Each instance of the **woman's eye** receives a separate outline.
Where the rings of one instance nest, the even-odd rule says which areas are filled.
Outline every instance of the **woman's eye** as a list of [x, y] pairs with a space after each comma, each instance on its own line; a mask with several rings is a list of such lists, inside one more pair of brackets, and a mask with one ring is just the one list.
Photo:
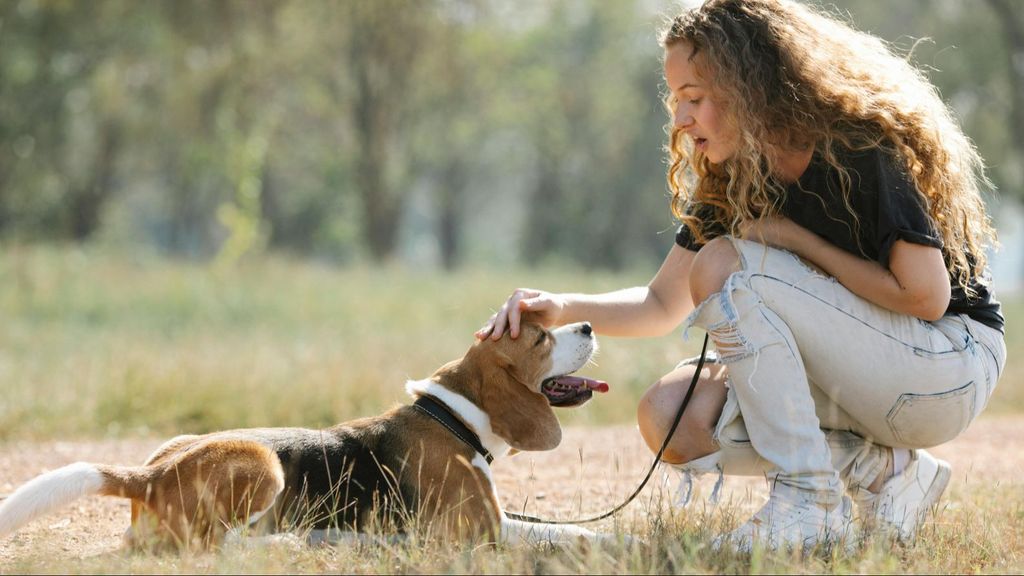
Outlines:
[[697, 99], [692, 99], [688, 100], [688, 103], [692, 105], [696, 105], [700, 103], [702, 99], [700, 98], [695, 98]]

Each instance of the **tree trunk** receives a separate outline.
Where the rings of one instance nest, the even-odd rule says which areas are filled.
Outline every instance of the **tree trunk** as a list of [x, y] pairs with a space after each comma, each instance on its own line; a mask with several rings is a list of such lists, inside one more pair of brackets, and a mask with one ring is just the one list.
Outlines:
[[356, 165], [356, 176], [364, 212], [364, 237], [374, 260], [385, 260], [393, 254], [397, 235], [397, 203], [393, 197], [394, 193], [387, 182], [386, 171], [389, 165], [388, 142], [388, 124], [386, 115], [390, 113], [383, 98], [378, 98], [368, 71], [369, 65], [361, 65], [357, 74], [359, 87], [356, 105], [356, 123], [360, 152]]
[[391, 150], [401, 144], [398, 126], [414, 62], [417, 56], [420, 20], [427, 17], [423, 3], [377, 1], [364, 3], [353, 3], [349, 12], [352, 37], [350, 59], [355, 85], [354, 116], [359, 156], [356, 162], [356, 179], [364, 210], [363, 235], [371, 254], [377, 260], [385, 260], [394, 255], [398, 233], [398, 220], [401, 213], [400, 193], [394, 184], [396, 171]]
[[458, 157], [451, 157], [447, 163], [443, 172], [441, 187], [438, 196], [440, 200], [440, 212], [438, 222], [438, 236], [441, 252], [442, 265], [447, 270], [454, 270], [461, 262], [461, 239], [462, 225], [461, 208], [464, 201], [467, 176], [464, 161]]
[[558, 249], [560, 238], [559, 229], [564, 224], [561, 220], [563, 192], [558, 169], [558, 162], [545, 154], [540, 160], [538, 181], [529, 200], [528, 208], [529, 212], [525, 231], [524, 256], [527, 262], [533, 262]]
[[111, 195], [114, 184], [117, 157], [120, 149], [121, 137], [119, 128], [108, 122], [102, 129], [93, 170], [91, 177], [78, 192], [72, 195], [70, 211], [70, 230], [73, 240], [80, 242], [88, 239], [99, 227], [102, 210], [106, 202]]

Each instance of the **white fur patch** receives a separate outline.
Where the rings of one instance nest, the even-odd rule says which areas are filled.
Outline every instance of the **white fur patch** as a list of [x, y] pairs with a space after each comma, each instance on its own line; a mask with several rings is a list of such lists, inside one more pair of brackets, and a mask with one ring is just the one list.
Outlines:
[[583, 323], [576, 323], [563, 326], [551, 331], [556, 343], [552, 353], [552, 369], [543, 377], [546, 378], [566, 375], [577, 371], [587, 363], [597, 349], [597, 341], [592, 332], [586, 335], [582, 330]]
[[580, 526], [569, 524], [563, 524], [559, 525], [527, 522], [508, 518], [503, 511], [500, 528], [501, 532], [500, 539], [501, 543], [509, 545], [535, 544], [547, 544], [563, 546], [569, 546], [579, 544], [581, 540], [599, 541], [606, 540], [612, 540], [612, 538], [600, 535]]
[[453, 411], [479, 438], [482, 446], [496, 458], [506, 456], [510, 448], [509, 444], [502, 438], [493, 432], [489, 416], [477, 406], [465, 397], [450, 390], [433, 380], [427, 379], [417, 381], [409, 380], [406, 384], [406, 391], [414, 397], [421, 395], [428, 395], [438, 399]]
[[66, 505], [83, 496], [99, 493], [105, 480], [101, 472], [93, 464], [78, 462], [46, 473], [35, 478], [19, 488], [0, 504], [0, 536], [13, 532], [23, 525], [37, 518]]
[[490, 466], [483, 457], [482, 455], [476, 454], [471, 462], [472, 465], [482, 470], [492, 487], [492, 491], [494, 491], [496, 497], [496, 492], [491, 472]]
[[[496, 485], [493, 479], [490, 466], [480, 454], [476, 454], [471, 462], [472, 466], [479, 468], [484, 474], [489, 484], [495, 500], [500, 508], [500, 500], [497, 493]], [[499, 511], [503, 519], [505, 515], [503, 510], [499, 510]]]

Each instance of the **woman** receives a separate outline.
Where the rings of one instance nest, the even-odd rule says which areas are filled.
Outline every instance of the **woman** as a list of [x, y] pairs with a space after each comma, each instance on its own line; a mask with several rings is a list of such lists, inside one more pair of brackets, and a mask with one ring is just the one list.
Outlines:
[[[597, 295], [557, 294], [528, 289], [516, 290], [476, 336], [498, 338], [507, 329], [516, 337], [521, 310], [536, 311], [551, 325], [588, 319], [599, 334], [630, 336], [661, 336], [684, 322], [708, 330], [718, 354], [700, 376], [692, 402], [664, 457], [685, 471], [772, 475], [769, 501], [750, 520], [715, 542], [743, 550], [829, 544], [844, 535], [852, 517], [850, 494], [864, 522], [904, 540], [913, 540], [927, 510], [938, 501], [950, 478], [950, 466], [922, 449], [954, 439], [985, 407], [1004, 365], [1003, 316], [988, 284], [985, 248], [995, 243], [978, 187], [986, 184], [981, 160], [932, 85], [905, 60], [892, 55], [881, 41], [807, 7], [785, 0], [712, 0], [675, 18], [662, 37], [667, 100], [672, 117], [669, 178], [675, 214], [682, 222], [674, 245], [650, 285]], [[694, 372], [694, 362], [684, 362], [649, 388], [638, 409], [639, 430], [652, 450], [659, 448]]]

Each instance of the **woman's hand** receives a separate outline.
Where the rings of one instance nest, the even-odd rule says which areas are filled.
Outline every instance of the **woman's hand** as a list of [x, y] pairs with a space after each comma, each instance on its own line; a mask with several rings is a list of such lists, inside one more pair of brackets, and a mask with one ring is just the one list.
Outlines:
[[941, 249], [896, 239], [891, 250], [889, 267], [846, 251], [784, 217], [773, 217], [743, 225], [739, 231], [743, 238], [790, 251], [824, 274], [832, 277], [853, 293], [883, 308], [929, 321], [934, 321], [942, 317], [949, 305], [950, 285]]
[[793, 240], [798, 232], [805, 229], [784, 216], [775, 216], [745, 223], [740, 226], [740, 238], [779, 248], [793, 251]]
[[474, 334], [479, 340], [489, 337], [493, 340], [499, 340], [507, 327], [512, 338], [517, 338], [519, 334], [521, 316], [522, 312], [529, 311], [534, 313], [542, 325], [550, 326], [558, 323], [566, 304], [565, 299], [560, 295], [539, 290], [525, 288], [521, 288], [514, 291], [498, 311]]

